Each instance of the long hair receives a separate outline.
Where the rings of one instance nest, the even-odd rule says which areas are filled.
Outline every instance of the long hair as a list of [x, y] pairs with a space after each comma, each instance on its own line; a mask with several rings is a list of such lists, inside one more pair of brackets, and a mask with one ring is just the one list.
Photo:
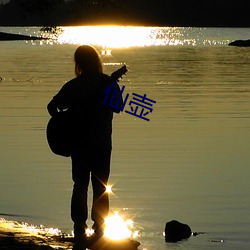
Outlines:
[[99, 53], [98, 53], [94, 47], [87, 45], [82, 45], [77, 48], [74, 55], [75, 65], [75, 72], [77, 76], [81, 75], [82, 74], [90, 74], [101, 73], [103, 72], [102, 67], [102, 65]]

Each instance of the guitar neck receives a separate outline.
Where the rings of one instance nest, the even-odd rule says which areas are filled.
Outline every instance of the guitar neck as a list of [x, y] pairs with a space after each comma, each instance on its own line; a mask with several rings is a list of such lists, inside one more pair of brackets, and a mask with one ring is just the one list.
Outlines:
[[119, 78], [122, 78], [123, 75], [126, 74], [127, 70], [128, 71], [126, 67], [126, 65], [123, 66], [119, 69], [115, 71], [111, 74], [110, 78], [112, 82], [115, 81], [119, 81]]

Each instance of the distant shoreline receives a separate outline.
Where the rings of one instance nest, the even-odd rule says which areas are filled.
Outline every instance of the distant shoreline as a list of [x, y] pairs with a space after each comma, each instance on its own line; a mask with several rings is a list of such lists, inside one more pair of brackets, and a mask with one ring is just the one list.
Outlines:
[[32, 36], [18, 34], [14, 34], [10, 33], [0, 32], [0, 41], [8, 41], [25, 40], [42, 40], [47, 38]]
[[218, 25], [219, 26], [214, 25], [208, 26], [210, 25], [188, 25], [178, 24], [174, 25], [172, 24], [152, 23], [140, 23], [142, 22], [134, 23], [111, 23], [101, 23], [97, 22], [95, 23], [89, 22], [83, 23], [65, 23], [59, 24], [61, 23], [55, 24], [46, 25], [38, 24], [19, 24], [21, 23], [15, 24], [1, 24], [0, 22], [0, 28], [3, 27], [40, 27], [71, 27], [90, 26], [94, 26], [92, 27], [99, 26], [111, 26], [132, 27], [171, 27], [176, 28], [180, 27], [187, 28], [235, 28], [250, 29], [250, 25], [248, 26], [242, 26]]

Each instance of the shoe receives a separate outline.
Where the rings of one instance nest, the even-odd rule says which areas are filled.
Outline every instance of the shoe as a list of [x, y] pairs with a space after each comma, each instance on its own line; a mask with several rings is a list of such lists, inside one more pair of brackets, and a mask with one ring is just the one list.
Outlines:
[[101, 238], [104, 234], [104, 232], [102, 228], [100, 228], [96, 230], [95, 231], [94, 233], [96, 237]]
[[95, 234], [98, 235], [103, 236], [104, 232], [104, 225], [99, 225], [96, 223], [94, 223], [92, 227], [92, 229], [93, 229]]
[[87, 227], [88, 226], [84, 223], [85, 224], [74, 224], [74, 250], [85, 250], [88, 246], [88, 242], [87, 237], [85, 231]]
[[73, 250], [86, 250], [86, 247], [84, 246], [78, 245], [80, 244], [75, 244], [72, 249]]
[[102, 238], [104, 234], [104, 231], [102, 227], [99, 228], [95, 229], [94, 228], [94, 233], [91, 238], [92, 245], [93, 244], [94, 244]]
[[89, 247], [90, 243], [87, 236], [85, 234], [80, 236], [75, 236], [74, 239], [74, 246], [73, 250], [84, 250]]
[[74, 236], [77, 237], [81, 238], [84, 234], [85, 236], [85, 234], [87, 227], [86, 223], [81, 224], [83, 223], [78, 224], [78, 223], [76, 224], [75, 222], [74, 227]]

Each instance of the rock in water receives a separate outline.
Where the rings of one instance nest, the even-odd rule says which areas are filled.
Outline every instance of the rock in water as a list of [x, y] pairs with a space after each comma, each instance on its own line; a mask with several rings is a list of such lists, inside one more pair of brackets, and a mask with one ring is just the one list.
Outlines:
[[173, 220], [171, 221], [166, 223], [165, 228], [165, 241], [168, 242], [175, 242], [179, 241], [183, 239], [186, 239], [190, 237], [192, 233], [191, 228], [186, 224], [181, 223], [175, 220]]

